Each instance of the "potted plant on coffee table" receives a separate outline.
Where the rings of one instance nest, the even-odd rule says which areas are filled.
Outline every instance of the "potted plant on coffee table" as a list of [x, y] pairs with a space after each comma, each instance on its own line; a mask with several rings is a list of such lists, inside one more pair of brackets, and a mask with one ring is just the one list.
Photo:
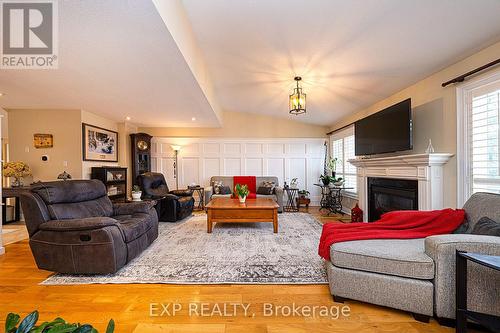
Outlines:
[[131, 192], [132, 196], [132, 201], [141, 201], [142, 192], [139, 186], [138, 185], [134, 185]]
[[247, 195], [249, 194], [249, 190], [247, 185], [236, 184], [235, 189], [235, 194], [238, 196], [240, 203], [245, 203]]

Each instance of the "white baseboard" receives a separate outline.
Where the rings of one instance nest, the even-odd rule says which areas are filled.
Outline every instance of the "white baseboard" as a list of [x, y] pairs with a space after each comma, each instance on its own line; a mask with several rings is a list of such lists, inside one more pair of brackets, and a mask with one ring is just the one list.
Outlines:
[[351, 213], [351, 209], [348, 208], [343, 206], [341, 211], [345, 214], [350, 215]]

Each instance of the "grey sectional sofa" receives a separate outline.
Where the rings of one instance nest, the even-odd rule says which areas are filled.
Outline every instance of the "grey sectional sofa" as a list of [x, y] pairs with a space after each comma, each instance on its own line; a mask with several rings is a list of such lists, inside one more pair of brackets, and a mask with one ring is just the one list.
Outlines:
[[[260, 176], [256, 178], [256, 182], [257, 188], [265, 181], [270, 181], [276, 183], [275, 193], [272, 195], [257, 195], [257, 197], [268, 197], [273, 199], [279, 204], [278, 212], [281, 213], [283, 212], [283, 188], [279, 186], [279, 181], [277, 177], [271, 176]], [[225, 186], [229, 186], [232, 190], [234, 189], [233, 178], [232, 176], [213, 176], [210, 180], [210, 184], [212, 184], [216, 181], [222, 181]], [[221, 195], [223, 194], [214, 194], [212, 186], [208, 186], [210, 187], [205, 187], [205, 203], [208, 203], [212, 197], [230, 197], [232, 194]]]
[[101, 274], [114, 273], [137, 256], [158, 237], [158, 218], [154, 206], [154, 201], [114, 204], [108, 198], [104, 184], [98, 180], [69, 180], [40, 183], [32, 186], [30, 191], [21, 195], [21, 203], [29, 235], [29, 243], [38, 268], [62, 273], [81, 274]]
[[[330, 291], [336, 301], [350, 299], [362, 301], [412, 312], [417, 320], [428, 321], [429, 317], [434, 316], [444, 324], [455, 318], [455, 250], [495, 255], [500, 255], [500, 237], [468, 234], [448, 234], [428, 237], [424, 239], [400, 240], [368, 240], [344, 242], [333, 244], [330, 249], [331, 261], [326, 262]], [[500, 316], [500, 275], [496, 272], [474, 264], [469, 264], [468, 286], [469, 284], [468, 303], [470, 309]], [[500, 195], [485, 193], [475, 193], [464, 206], [470, 231], [481, 217], [486, 216], [495, 221], [500, 221]]]

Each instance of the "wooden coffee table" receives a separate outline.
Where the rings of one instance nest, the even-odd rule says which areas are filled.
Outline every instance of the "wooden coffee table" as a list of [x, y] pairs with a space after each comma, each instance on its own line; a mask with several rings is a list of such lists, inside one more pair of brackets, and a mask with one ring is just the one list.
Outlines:
[[211, 234], [214, 223], [242, 223], [265, 222], [273, 222], [274, 233], [278, 233], [278, 205], [273, 199], [267, 198], [247, 199], [245, 204], [240, 204], [239, 199], [223, 198], [213, 198], [207, 205], [207, 232]]

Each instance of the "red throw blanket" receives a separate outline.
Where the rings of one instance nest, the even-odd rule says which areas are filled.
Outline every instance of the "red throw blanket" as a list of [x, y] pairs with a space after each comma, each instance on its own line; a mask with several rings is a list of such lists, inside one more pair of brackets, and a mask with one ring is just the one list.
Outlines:
[[234, 176], [233, 179], [234, 186], [236, 186], [236, 184], [247, 185], [250, 192], [247, 197], [247, 199], [255, 199], [256, 197], [256, 177], [254, 176]]
[[459, 227], [464, 222], [465, 212], [461, 209], [442, 209], [444, 210], [426, 211], [394, 211], [383, 214], [380, 220], [372, 223], [350, 223], [346, 224], [334, 223], [330, 223], [324, 224], [319, 246], [319, 255], [325, 259], [330, 261], [330, 246], [334, 243], [357, 240], [376, 239], [408, 239], [423, 238], [433, 235], [446, 234], [450, 233]]

